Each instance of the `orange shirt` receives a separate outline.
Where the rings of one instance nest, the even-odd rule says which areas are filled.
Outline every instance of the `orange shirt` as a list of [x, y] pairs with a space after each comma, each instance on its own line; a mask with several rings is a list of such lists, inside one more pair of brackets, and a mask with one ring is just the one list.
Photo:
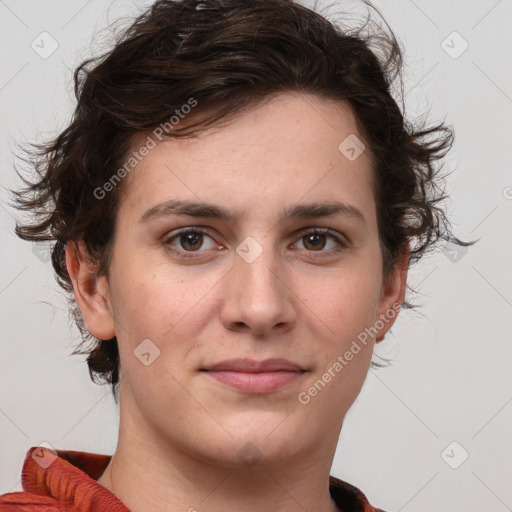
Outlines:
[[[8, 493], [0, 496], [0, 512], [54, 512], [58, 511], [79, 512], [130, 512], [120, 499], [95, 480], [101, 476], [112, 456], [69, 450], [58, 450], [54, 453], [46, 448], [32, 446], [27, 453], [22, 470], [22, 483], [23, 491]], [[357, 488], [330, 475], [329, 479], [331, 496], [342, 512], [385, 512], [371, 506], [363, 493]]]

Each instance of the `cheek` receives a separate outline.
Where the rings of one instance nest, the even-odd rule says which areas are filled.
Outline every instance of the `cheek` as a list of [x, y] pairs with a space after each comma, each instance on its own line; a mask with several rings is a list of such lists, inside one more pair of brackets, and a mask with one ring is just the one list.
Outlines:
[[[324, 322], [336, 335], [341, 334], [344, 339], [355, 335], [374, 321], [380, 297], [381, 284], [380, 279], [380, 273], [374, 262], [366, 264], [361, 257], [361, 262], [356, 266], [348, 266], [322, 279], [315, 288], [309, 287], [307, 303], [318, 314], [319, 320]], [[342, 338], [336, 338], [341, 342]]]
[[204, 311], [207, 301], [202, 300], [215, 283], [214, 276], [198, 278], [190, 275], [185, 276], [180, 271], [160, 263], [152, 264], [147, 261], [138, 261], [134, 258], [130, 261], [116, 261], [117, 265], [111, 275], [111, 295], [116, 323], [116, 332], [122, 359], [128, 369], [140, 363], [132, 356], [142, 342], [149, 339], [160, 351], [160, 361], [167, 359], [171, 368], [179, 364], [197, 337], [196, 335], [210, 318], [211, 312]]
[[367, 374], [373, 351], [374, 344], [371, 328], [374, 324], [380, 295], [380, 273], [373, 260], [373, 266], [361, 259], [361, 265], [348, 267], [320, 285], [315, 296], [310, 298], [314, 314], [308, 313], [311, 322], [316, 322], [318, 329], [317, 336], [312, 336], [319, 340], [315, 345], [315, 358], [318, 364], [308, 384], [306, 400], [318, 395], [317, 406], [331, 416], [334, 422], [336, 418], [344, 415], [359, 393]]
[[329, 288], [330, 293], [318, 295], [318, 303], [323, 305], [316, 321], [322, 333], [314, 347], [317, 366], [305, 385], [300, 391], [299, 401], [309, 413], [316, 411], [305, 418], [323, 416], [326, 428], [335, 427], [348, 411], [360, 392], [367, 375], [373, 351], [374, 342], [369, 329], [374, 323], [379, 287], [375, 284], [374, 276], [370, 275], [365, 279], [360, 273], [357, 279], [333, 281]]
[[125, 368], [131, 368], [139, 362], [133, 356], [136, 349], [145, 340], [151, 340], [159, 350], [163, 334], [170, 329], [169, 323], [175, 316], [169, 294], [165, 292], [165, 287], [156, 272], [148, 272], [146, 267], [135, 258], [131, 259], [119, 257], [113, 264], [110, 279], [111, 286], [110, 291], [116, 327], [116, 331], [121, 359]]
[[[144, 251], [138, 252], [118, 249], [119, 254], [112, 266], [113, 270], [111, 275], [112, 289], [112, 295], [116, 316], [119, 320], [131, 326], [130, 333], [147, 336], [150, 332], [154, 334], [160, 329], [167, 329], [192, 300], [191, 294], [187, 297], [186, 288], [193, 289], [184, 285], [182, 276], [175, 272], [171, 272], [169, 267], [163, 261], [148, 257], [150, 254]], [[123, 256], [123, 254], [133, 254], [130, 258]]]

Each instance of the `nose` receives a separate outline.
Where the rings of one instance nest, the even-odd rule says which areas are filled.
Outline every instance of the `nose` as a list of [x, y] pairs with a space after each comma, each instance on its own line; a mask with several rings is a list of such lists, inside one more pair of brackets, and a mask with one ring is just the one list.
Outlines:
[[234, 264], [225, 282], [224, 298], [221, 310], [221, 320], [226, 329], [241, 332], [248, 332], [256, 336], [270, 335], [275, 331], [284, 332], [292, 328], [296, 321], [297, 316], [295, 304], [297, 298], [287, 280], [286, 270], [276, 262], [276, 258], [271, 249], [267, 247], [254, 261], [247, 260], [236, 254], [234, 260]]

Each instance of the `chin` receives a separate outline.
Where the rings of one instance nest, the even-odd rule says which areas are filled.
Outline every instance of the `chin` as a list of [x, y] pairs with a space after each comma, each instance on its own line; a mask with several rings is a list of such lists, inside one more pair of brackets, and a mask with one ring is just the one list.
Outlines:
[[278, 464], [286, 462], [300, 451], [300, 435], [296, 432], [292, 432], [284, 419], [285, 415], [274, 415], [274, 420], [270, 425], [269, 421], [261, 421], [261, 412], [257, 412], [256, 420], [250, 425], [245, 421], [237, 427], [235, 422], [231, 422], [226, 429], [233, 436], [225, 435], [218, 439], [208, 438], [207, 457], [214, 464], [232, 468], [246, 467], [251, 468], [257, 466], [261, 468], [269, 468]]

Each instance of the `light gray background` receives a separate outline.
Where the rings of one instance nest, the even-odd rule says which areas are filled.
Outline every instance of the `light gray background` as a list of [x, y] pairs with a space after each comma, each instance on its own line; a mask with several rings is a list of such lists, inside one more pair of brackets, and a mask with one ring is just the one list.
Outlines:
[[[465, 239], [482, 239], [454, 262], [441, 250], [422, 261], [410, 275], [410, 282], [421, 291], [422, 314], [403, 312], [381, 350], [395, 358], [393, 367], [371, 372], [345, 423], [331, 473], [360, 487], [373, 504], [390, 511], [512, 511], [512, 442], [510, 434], [512, 425], [512, 275], [512, 230], [511, 115], [512, 107], [511, 36], [512, 1], [388, 1], [375, 2], [406, 48], [406, 99], [410, 119], [430, 108], [431, 121], [443, 120], [455, 126], [456, 141], [446, 169], [457, 169], [449, 180], [450, 210], [456, 234]], [[67, 356], [79, 340], [77, 329], [67, 320], [66, 303], [53, 278], [51, 265], [13, 234], [14, 220], [5, 189], [20, 184], [12, 168], [16, 141], [44, 140], [66, 127], [73, 108], [71, 71], [99, 45], [90, 41], [94, 33], [122, 15], [136, 15], [147, 1], [26, 1], [0, 0], [0, 52], [1, 158], [0, 225], [1, 247], [0, 294], [1, 322], [0, 383], [0, 493], [21, 490], [21, 466], [28, 448], [46, 441], [58, 448], [112, 454], [116, 446], [117, 411], [108, 388], [92, 385], [80, 356]], [[60, 46], [48, 59], [41, 58], [30, 46], [44, 30], [50, 33]], [[464, 43], [455, 30], [470, 46], [455, 59], [445, 51], [458, 52]], [[470, 456], [457, 470], [449, 466], [458, 464], [466, 451]]]

